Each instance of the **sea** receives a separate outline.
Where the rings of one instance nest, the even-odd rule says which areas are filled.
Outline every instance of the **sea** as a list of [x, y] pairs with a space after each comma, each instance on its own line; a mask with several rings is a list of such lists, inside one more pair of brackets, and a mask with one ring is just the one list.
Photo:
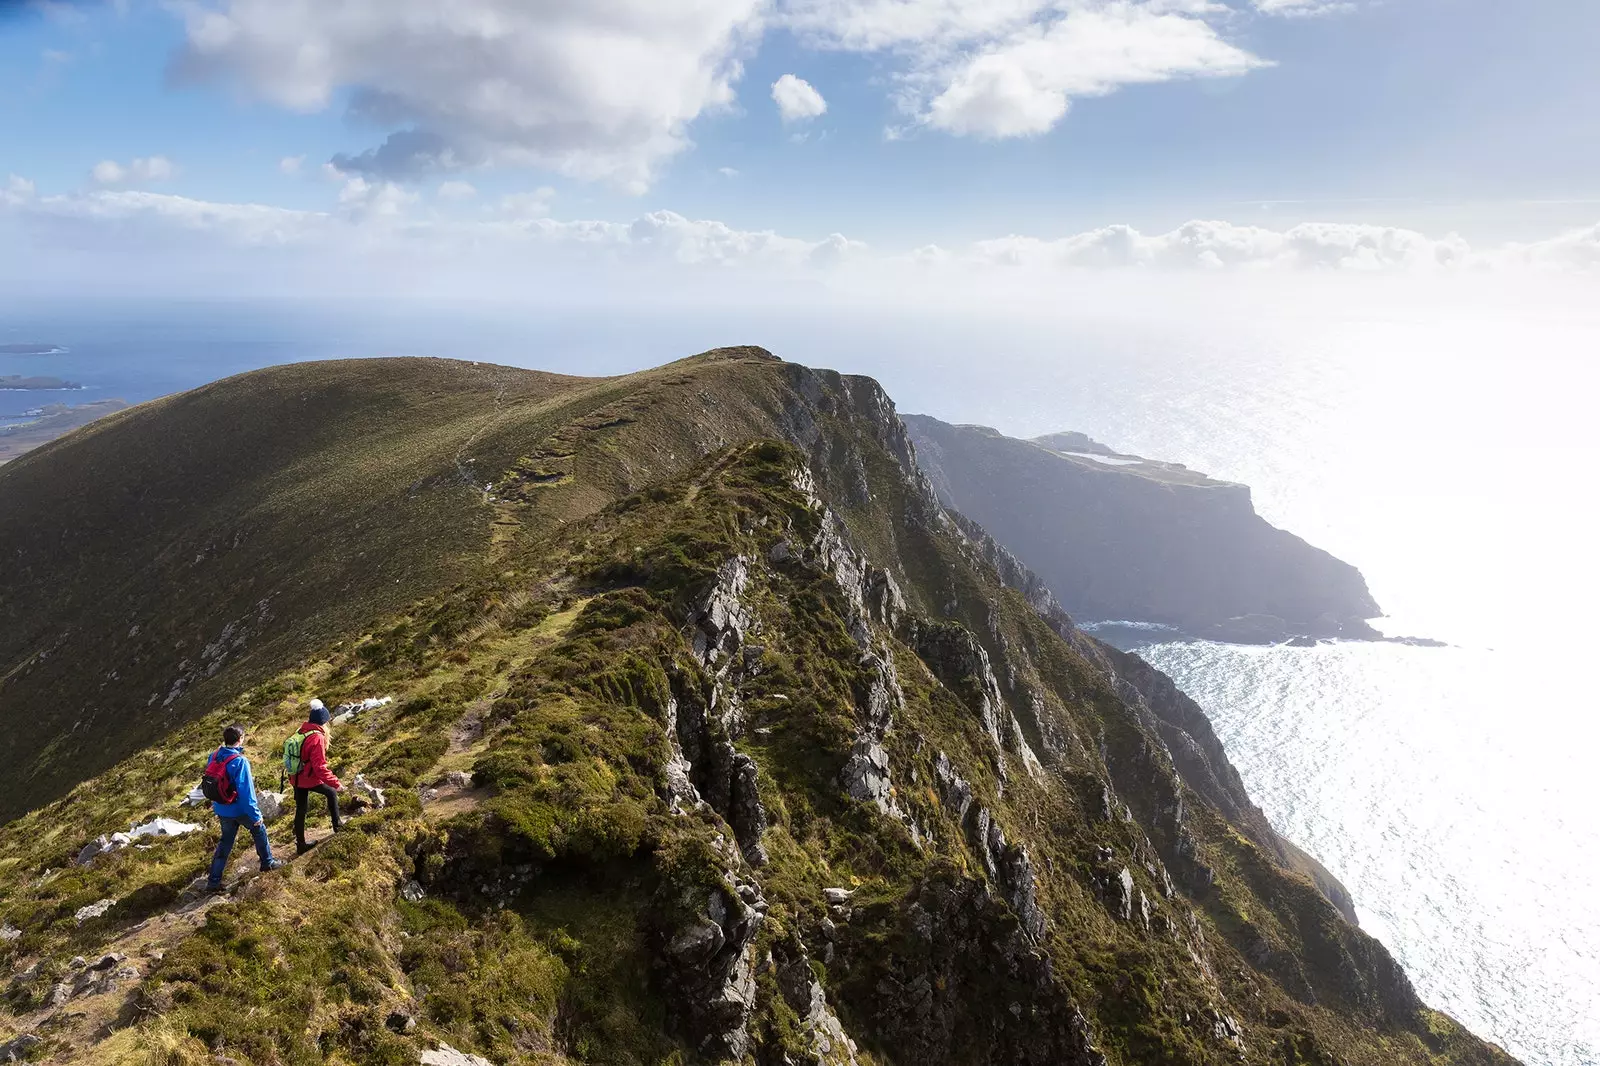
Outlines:
[[[113, 397], [139, 402], [256, 367], [297, 360], [376, 355], [444, 355], [584, 374], [621, 373], [722, 344], [761, 343], [792, 360], [878, 376], [903, 410], [992, 426], [1018, 437], [1076, 428], [1119, 450], [1167, 460], [1248, 485], [1261, 515], [1359, 567], [1387, 615], [1376, 624], [1389, 635], [1432, 638], [1445, 647], [1336, 642], [1307, 648], [1236, 646], [1189, 640], [1156, 629], [1110, 625], [1099, 630], [1163, 668], [1205, 709], [1254, 798], [1278, 830], [1316, 856], [1352, 890], [1362, 926], [1397, 955], [1423, 999], [1534, 1066], [1598, 1066], [1600, 1059], [1600, 692], [1593, 618], [1600, 602], [1596, 494], [1600, 464], [1600, 312], [1467, 306], [1445, 314], [1394, 309], [1178, 316], [1108, 310], [1042, 320], [845, 309], [823, 317], [778, 309], [598, 314], [591, 309], [173, 303], [0, 306], [0, 343], [54, 343], [68, 350], [55, 356], [0, 356], [0, 374], [47, 374], [85, 383], [66, 403]], [[57, 398], [57, 394], [0, 393], [0, 419]]]

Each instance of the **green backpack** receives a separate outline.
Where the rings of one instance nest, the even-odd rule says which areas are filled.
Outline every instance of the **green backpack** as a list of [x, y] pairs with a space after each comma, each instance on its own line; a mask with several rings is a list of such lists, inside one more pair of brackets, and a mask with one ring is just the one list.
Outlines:
[[303, 768], [302, 749], [305, 738], [310, 734], [297, 732], [283, 742], [283, 764], [285, 773], [291, 777], [298, 775]]

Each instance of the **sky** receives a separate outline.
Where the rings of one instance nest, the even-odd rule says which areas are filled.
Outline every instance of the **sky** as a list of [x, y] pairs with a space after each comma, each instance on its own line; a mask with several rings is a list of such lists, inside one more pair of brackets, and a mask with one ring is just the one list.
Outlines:
[[835, 0], [0, 0], [0, 282], [45, 294], [85, 288], [298, 292], [381, 290], [507, 295], [662, 280], [721, 293], [894, 285], [898, 290], [1030, 287], [1046, 294], [1085, 274], [1438, 275], [1597, 276], [1600, 266], [1600, 4], [1578, 0]]

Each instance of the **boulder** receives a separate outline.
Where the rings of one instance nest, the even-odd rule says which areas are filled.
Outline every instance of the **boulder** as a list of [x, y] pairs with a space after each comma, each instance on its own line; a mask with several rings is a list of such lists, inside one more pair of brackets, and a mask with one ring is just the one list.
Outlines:
[[136, 826], [130, 830], [127, 836], [133, 839], [148, 837], [174, 837], [198, 831], [202, 828], [197, 824], [180, 822], [171, 818], [158, 817], [146, 823]]
[[285, 793], [267, 791], [263, 792], [257, 791], [257, 801], [264, 821], [271, 822], [282, 816], [284, 812]]
[[87, 921], [103, 916], [115, 905], [115, 900], [107, 898], [85, 906], [75, 911], [75, 921], [80, 925]]
[[384, 791], [370, 783], [362, 774], [357, 774], [350, 786], [350, 790], [358, 796], [365, 798], [374, 808], [383, 809], [386, 805], [386, 799]]
[[42, 1039], [32, 1034], [24, 1033], [0, 1045], [0, 1062], [17, 1062], [26, 1061], [29, 1052], [42, 1043]]

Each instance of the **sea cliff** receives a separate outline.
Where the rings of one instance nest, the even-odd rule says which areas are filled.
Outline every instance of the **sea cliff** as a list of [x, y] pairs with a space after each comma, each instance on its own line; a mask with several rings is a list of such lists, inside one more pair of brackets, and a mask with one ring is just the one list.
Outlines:
[[1248, 486], [1215, 480], [1179, 465], [1116, 452], [1076, 432], [1025, 440], [1007, 437], [988, 427], [948, 424], [927, 416], [904, 417], [922, 465], [945, 504], [977, 520], [1039, 575], [1073, 616], [1082, 621], [1137, 621], [1171, 625], [1192, 635], [1243, 642], [1276, 642], [1294, 638], [1377, 637], [1367, 622], [1381, 613], [1358, 570], [1292, 534], [1270, 525], [1255, 512]]

